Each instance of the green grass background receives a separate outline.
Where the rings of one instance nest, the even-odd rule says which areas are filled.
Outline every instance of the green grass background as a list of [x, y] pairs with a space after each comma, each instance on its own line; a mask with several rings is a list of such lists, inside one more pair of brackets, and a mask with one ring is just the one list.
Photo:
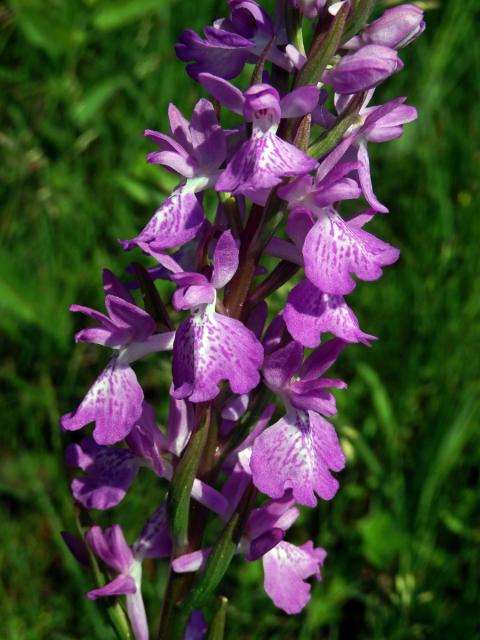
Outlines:
[[[374, 221], [373, 230], [402, 249], [402, 259], [376, 283], [361, 283], [351, 298], [364, 330], [382, 337], [372, 350], [352, 345], [336, 368], [351, 386], [340, 395], [337, 423], [349, 461], [336, 500], [304, 513], [292, 538], [301, 543], [310, 535], [329, 551], [322, 584], [314, 586], [312, 602], [302, 615], [290, 619], [275, 609], [263, 592], [261, 564], [235, 560], [223, 590], [230, 599], [227, 639], [341, 639], [480, 638], [479, 613], [480, 526], [479, 501], [479, 274], [480, 90], [479, 3], [474, 0], [444, 0], [439, 8], [428, 13], [426, 35], [401, 54], [407, 68], [377, 93], [380, 100], [406, 94], [420, 113], [401, 140], [372, 148], [373, 170], [377, 193], [393, 212]], [[75, 525], [61, 453], [68, 439], [57, 428], [58, 415], [72, 409], [105, 360], [99, 348], [73, 347], [72, 332], [81, 325], [66, 310], [70, 303], [101, 305], [100, 272], [104, 265], [120, 273], [130, 258], [121, 253], [115, 239], [130, 237], [142, 226], [173, 184], [167, 173], [144, 163], [149, 146], [142, 136], [144, 127], [166, 129], [166, 106], [172, 100], [188, 112], [200, 93], [174, 56], [173, 45], [183, 27], [198, 29], [224, 13], [222, 0], [11, 0], [0, 7], [0, 321], [2, 360], [0, 370], [0, 639], [5, 640], [113, 639], [100, 609], [82, 595], [92, 584], [63, 548], [58, 531]], [[146, 472], [117, 513], [131, 540], [163, 491]], [[146, 565], [146, 601], [155, 623], [166, 568]], [[147, 394], [163, 411], [168, 371], [149, 365], [143, 370]]]

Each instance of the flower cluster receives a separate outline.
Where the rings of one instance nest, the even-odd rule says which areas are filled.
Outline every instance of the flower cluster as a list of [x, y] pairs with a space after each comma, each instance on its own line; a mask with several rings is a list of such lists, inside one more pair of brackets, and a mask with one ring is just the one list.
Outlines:
[[[169, 558], [171, 573], [162, 610], [160, 638], [171, 637], [173, 617], [183, 621], [186, 637], [201, 638], [206, 631], [205, 608], [235, 552], [263, 564], [265, 591], [277, 606], [290, 614], [301, 612], [310, 598], [309, 577], [318, 578], [327, 552], [308, 541], [298, 547], [285, 539], [299, 514], [298, 505], [316, 507], [318, 498], [331, 501], [340, 487], [336, 475], [346, 463], [335, 428], [328, 419], [337, 412], [333, 389], [345, 389], [344, 381], [325, 376], [348, 343], [369, 343], [377, 338], [364, 332], [346, 300], [358, 280], [375, 281], [399, 256], [399, 251], [364, 229], [376, 215], [389, 212], [373, 192], [367, 145], [397, 139], [417, 112], [401, 98], [376, 105], [375, 87], [404, 67], [397, 51], [414, 40], [424, 30], [423, 13], [414, 5], [399, 5], [368, 24], [364, 2], [282, 1], [273, 20], [255, 0], [229, 0], [230, 15], [204, 29], [204, 38], [187, 29], [175, 47], [189, 74], [210, 97], [198, 100], [189, 121], [174, 104], [169, 107], [170, 134], [147, 130], [144, 135], [157, 147], [146, 159], [178, 175], [178, 185], [134, 238], [120, 241], [124, 251], [142, 251], [150, 264], [128, 269], [135, 277], [126, 284], [106, 269], [103, 275], [106, 313], [76, 305], [70, 309], [88, 316], [96, 325], [78, 332], [75, 340], [108, 347], [114, 354], [75, 411], [61, 417], [61, 429], [74, 432], [94, 422], [93, 434], [67, 447], [66, 464], [83, 472], [71, 482], [73, 496], [83, 510], [108, 510], [121, 503], [142, 467], [168, 486], [167, 495], [130, 548], [118, 523], [105, 530], [91, 525], [83, 542], [66, 534], [66, 541], [79, 560], [95, 556], [108, 579], [87, 594], [90, 599], [125, 595], [128, 620], [136, 640], [150, 637], [141, 590], [142, 561], [146, 558]], [[170, 404], [167, 425], [160, 427], [134, 371], [133, 363], [148, 356], [168, 360], [171, 353], [171, 387], [161, 391]], [[289, 281], [291, 285], [283, 310], [272, 304], [270, 296]], [[176, 288], [170, 301], [161, 299], [154, 282], [168, 279]], [[313, 27], [313, 42], [306, 53], [300, 31], [289, 23], [302, 21], [305, 32]], [[346, 219], [341, 211], [344, 200], [357, 202], [357, 212]], [[251, 82], [231, 83], [249, 65], [253, 65]], [[238, 124], [226, 130], [221, 124], [229, 111]]]

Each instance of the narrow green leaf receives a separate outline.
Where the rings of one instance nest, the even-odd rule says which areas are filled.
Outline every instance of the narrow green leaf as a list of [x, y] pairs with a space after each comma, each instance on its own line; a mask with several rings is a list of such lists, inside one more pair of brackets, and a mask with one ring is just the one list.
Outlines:
[[245, 493], [238, 507], [225, 527], [217, 542], [213, 548], [204, 571], [195, 587], [182, 606], [183, 615], [187, 615], [202, 605], [208, 597], [212, 595], [222, 580], [232, 560], [241, 537], [244, 525], [256, 496], [256, 488], [251, 484]]
[[324, 156], [332, 150], [342, 139], [345, 133], [351, 126], [357, 122], [359, 117], [357, 112], [354, 112], [337, 121], [337, 123], [328, 131], [311, 144], [308, 150], [309, 155], [318, 159]]
[[175, 330], [167, 309], [148, 271], [139, 263], [135, 262], [132, 265], [139, 284], [146, 311], [159, 323], [165, 328], [171, 331]]
[[87, 91], [79, 103], [76, 104], [73, 110], [73, 117], [79, 126], [84, 126], [89, 122], [94, 119], [98, 113], [113, 96], [118, 90], [125, 86], [128, 80], [123, 76], [115, 76], [107, 79], [96, 84]]
[[206, 640], [223, 640], [224, 638], [225, 629], [227, 612], [228, 600], [225, 596], [221, 596], [219, 606], [214, 618], [211, 622]]
[[191, 612], [196, 608], [200, 607], [205, 601], [215, 590], [223, 578], [233, 558], [238, 542], [235, 535], [240, 517], [237, 511], [231, 518], [214, 547], [208, 561], [204, 572], [201, 577], [199, 582], [184, 603], [184, 607], [187, 612]]
[[182, 554], [187, 543], [191, 494], [193, 483], [196, 476], [207, 438], [211, 419], [211, 410], [209, 406], [199, 411], [198, 425], [192, 434], [186, 449], [179, 462], [174, 472], [167, 500], [167, 505], [176, 554]]

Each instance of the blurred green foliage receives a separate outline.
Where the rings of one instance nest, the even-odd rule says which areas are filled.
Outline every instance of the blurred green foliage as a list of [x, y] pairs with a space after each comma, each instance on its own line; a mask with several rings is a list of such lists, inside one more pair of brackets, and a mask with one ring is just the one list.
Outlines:
[[[479, 462], [479, 396], [480, 296], [478, 199], [480, 187], [480, 45], [477, 37], [480, 9], [477, 0], [446, 0], [427, 16], [427, 34], [402, 54], [407, 68], [377, 93], [380, 100], [406, 94], [421, 116], [401, 140], [371, 149], [377, 195], [391, 206], [392, 215], [376, 219], [371, 228], [402, 249], [402, 260], [379, 282], [361, 285], [351, 298], [364, 330], [382, 337], [372, 350], [352, 345], [337, 368], [351, 386], [339, 396], [338, 426], [349, 461], [337, 499], [303, 515], [293, 537], [301, 543], [310, 535], [329, 552], [322, 583], [313, 587], [313, 600], [303, 615], [289, 619], [274, 608], [261, 589], [262, 565], [235, 560], [222, 592], [229, 598], [227, 639], [388, 639], [480, 637], [478, 572], [480, 565]], [[0, 436], [0, 638], [7, 640], [112, 639], [100, 608], [82, 596], [92, 585], [63, 547], [58, 531], [75, 525], [61, 453], [68, 439], [58, 432], [57, 417], [74, 406], [103, 362], [100, 350], [72, 346], [75, 319], [66, 310], [70, 303], [101, 305], [100, 272], [104, 265], [120, 273], [128, 261], [115, 242], [138, 231], [173, 184], [170, 175], [144, 162], [149, 146], [141, 135], [144, 128], [166, 129], [166, 107], [171, 100], [188, 112], [200, 93], [174, 56], [173, 45], [183, 27], [198, 29], [224, 13], [223, 1], [183, 2], [179, 0], [13, 0], [0, 6], [1, 219], [0, 228], [1, 431]], [[132, 539], [164, 490], [144, 475], [118, 514]], [[165, 576], [165, 566], [146, 565], [146, 601], [155, 623]], [[167, 388], [167, 370], [146, 365], [143, 375], [148, 396], [163, 414], [165, 401], [155, 390]]]

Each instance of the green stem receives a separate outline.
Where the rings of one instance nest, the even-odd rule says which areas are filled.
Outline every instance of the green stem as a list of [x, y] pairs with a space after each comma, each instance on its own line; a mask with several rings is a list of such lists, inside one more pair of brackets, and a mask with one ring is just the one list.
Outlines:
[[192, 434], [186, 449], [175, 469], [172, 480], [167, 500], [167, 508], [169, 513], [174, 547], [174, 557], [180, 555], [186, 551], [188, 543], [188, 528], [192, 486], [197, 473], [202, 455], [207, 441], [211, 418], [211, 405], [204, 405], [198, 409], [197, 427]]

